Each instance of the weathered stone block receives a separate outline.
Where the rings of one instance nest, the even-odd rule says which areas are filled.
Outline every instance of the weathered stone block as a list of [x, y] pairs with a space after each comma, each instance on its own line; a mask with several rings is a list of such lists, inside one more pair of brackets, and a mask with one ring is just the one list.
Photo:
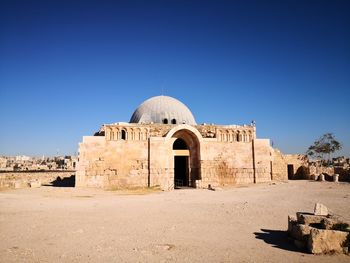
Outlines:
[[312, 227], [305, 225], [300, 224], [296, 224], [291, 226], [292, 230], [291, 229], [290, 235], [293, 239], [301, 241], [305, 243], [306, 244], [308, 240], [309, 234], [310, 236], [310, 232], [312, 228]]
[[341, 223], [339, 220], [332, 218], [324, 218], [321, 222], [322, 228], [325, 229], [329, 230], [333, 228], [334, 225]]
[[316, 215], [310, 213], [298, 212], [297, 213], [297, 220], [298, 224], [303, 224], [307, 225], [314, 224], [321, 224], [322, 220], [327, 217], [326, 216]]
[[39, 181], [31, 181], [29, 182], [29, 186], [32, 188], [37, 188], [41, 187], [41, 181], [37, 180]]
[[288, 232], [290, 235], [293, 229], [293, 226], [297, 224], [297, 220], [296, 216], [290, 215], [288, 215]]
[[343, 253], [344, 251], [346, 241], [349, 233], [340, 231], [315, 229], [313, 228], [310, 233], [308, 241], [308, 248], [309, 252], [315, 254], [338, 253]]
[[316, 203], [314, 209], [314, 214], [316, 215], [327, 216], [329, 214], [328, 209], [326, 206], [320, 203]]

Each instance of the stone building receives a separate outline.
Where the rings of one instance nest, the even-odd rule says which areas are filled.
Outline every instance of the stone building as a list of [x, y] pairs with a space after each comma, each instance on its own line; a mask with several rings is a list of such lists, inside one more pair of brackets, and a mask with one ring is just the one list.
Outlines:
[[283, 155], [271, 147], [269, 139], [256, 139], [256, 128], [254, 123], [247, 125], [231, 125], [197, 124], [190, 110], [181, 102], [171, 97], [165, 96], [157, 96], [149, 99], [142, 103], [134, 112], [129, 123], [104, 124], [94, 136], [84, 136], [82, 141], [79, 145], [79, 158], [76, 174], [76, 186], [83, 187], [118, 188], [145, 187], [152, 187], [157, 186], [164, 190], [171, 190], [177, 187], [187, 187], [202, 188], [240, 184], [267, 182], [273, 180], [288, 180], [287, 163]]

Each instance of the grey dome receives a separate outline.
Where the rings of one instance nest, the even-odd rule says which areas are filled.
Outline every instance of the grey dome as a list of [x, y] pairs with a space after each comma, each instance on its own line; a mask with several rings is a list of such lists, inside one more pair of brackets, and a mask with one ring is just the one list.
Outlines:
[[149, 99], [143, 102], [135, 111], [130, 119], [130, 123], [155, 123], [184, 124], [196, 125], [195, 120], [191, 112], [188, 107], [178, 100], [174, 98], [167, 96], [157, 96]]

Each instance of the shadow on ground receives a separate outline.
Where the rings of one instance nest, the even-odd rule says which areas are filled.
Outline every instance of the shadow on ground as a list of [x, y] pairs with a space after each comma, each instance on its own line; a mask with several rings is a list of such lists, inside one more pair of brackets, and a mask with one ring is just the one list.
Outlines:
[[303, 252], [298, 249], [295, 246], [288, 238], [287, 231], [277, 230], [261, 229], [262, 232], [254, 232], [256, 238], [262, 240], [266, 243], [272, 245], [272, 247], [274, 247], [289, 251], [298, 252]]
[[62, 179], [61, 177], [57, 177], [54, 181], [52, 181], [48, 184], [44, 185], [44, 186], [61, 187], [75, 187], [75, 175], [71, 175], [70, 177], [65, 177]]

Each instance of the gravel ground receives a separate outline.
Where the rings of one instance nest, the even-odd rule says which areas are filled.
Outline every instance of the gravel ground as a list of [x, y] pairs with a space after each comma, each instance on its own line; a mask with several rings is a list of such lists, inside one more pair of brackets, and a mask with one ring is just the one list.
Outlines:
[[215, 191], [192, 189], [184, 189], [166, 192], [128, 194], [124, 192], [89, 189], [46, 187], [4, 191], [0, 192], [0, 262], [169, 262], [350, 262], [350, 255], [335, 255], [317, 256], [297, 251], [288, 241], [285, 232], [287, 228], [287, 216], [298, 211], [313, 211], [315, 202], [321, 202], [350, 223], [350, 183], [343, 183], [296, 181], [290, 181], [286, 183], [277, 183], [243, 186]]

